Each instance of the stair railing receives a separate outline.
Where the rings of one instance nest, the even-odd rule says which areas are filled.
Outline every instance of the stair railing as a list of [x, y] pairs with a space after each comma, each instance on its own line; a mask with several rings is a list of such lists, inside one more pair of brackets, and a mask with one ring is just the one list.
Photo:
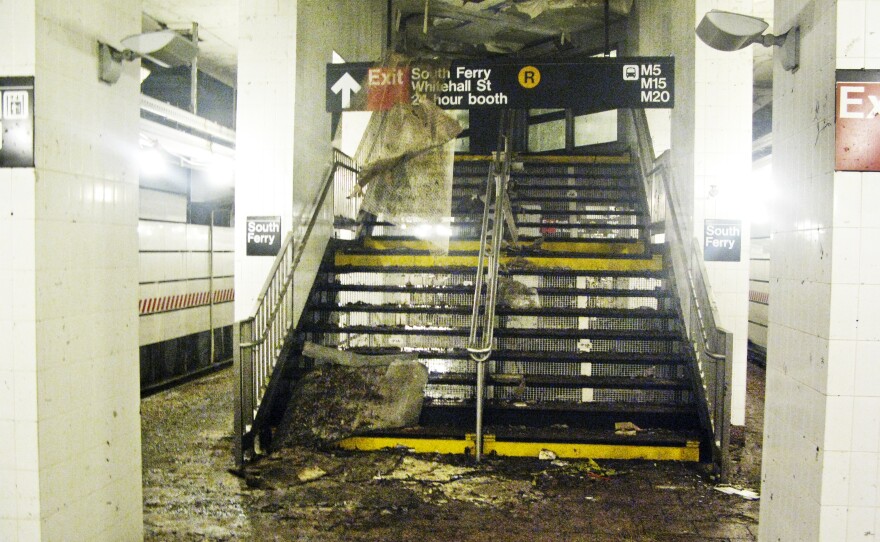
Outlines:
[[[471, 358], [476, 364], [476, 408], [475, 453], [476, 461], [480, 462], [483, 445], [482, 426], [486, 363], [491, 355], [494, 335], [494, 326], [498, 281], [498, 274], [505, 223], [513, 223], [513, 218], [507, 191], [510, 176], [511, 158], [510, 125], [507, 121], [507, 127], [502, 129], [498, 144], [502, 149], [494, 153], [494, 158], [487, 179], [481, 226], [479, 255], [477, 264], [470, 330], [467, 348]], [[512, 228], [510, 234], [516, 244], [516, 232]]]
[[713, 434], [713, 460], [718, 467], [721, 480], [726, 482], [729, 472], [729, 455], [733, 334], [718, 326], [718, 315], [703, 261], [700, 244], [693, 234], [690, 218], [684, 213], [672, 175], [668, 150], [655, 159], [647, 118], [643, 109], [630, 109], [631, 142], [635, 148], [646, 195], [649, 202], [652, 225], [661, 225], [671, 262], [673, 277], [688, 338], [693, 349], [692, 372], [701, 381], [695, 390], [700, 408], [700, 416], [704, 426], [710, 428]]
[[[353, 193], [359, 172], [353, 159], [334, 148], [333, 162], [328, 174], [313, 201], [303, 212], [302, 221], [288, 232], [274, 261], [250, 316], [235, 325], [233, 350], [235, 375], [234, 452], [237, 466], [243, 464], [246, 455], [257, 443], [258, 414], [265, 398], [269, 383], [291, 331], [295, 329], [306, 300], [296, 294], [295, 282], [300, 281], [311, 286], [326, 245], [332, 235], [332, 226], [316, 236], [319, 223], [333, 220], [334, 198], [327, 197], [332, 187], [336, 186], [336, 193]], [[300, 267], [306, 253], [313, 268], [307, 270]]]

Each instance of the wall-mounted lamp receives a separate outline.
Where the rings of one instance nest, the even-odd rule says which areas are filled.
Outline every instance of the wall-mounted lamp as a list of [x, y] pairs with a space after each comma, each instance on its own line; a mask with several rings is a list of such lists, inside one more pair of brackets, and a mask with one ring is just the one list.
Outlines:
[[161, 31], [145, 33], [126, 37], [121, 42], [125, 49], [120, 51], [107, 44], [99, 42], [99, 80], [111, 84], [117, 82], [120, 76], [123, 61], [129, 61], [142, 57], [147, 58], [164, 68], [168, 68], [190, 63], [195, 59], [198, 53], [198, 45], [174, 31], [166, 29]]
[[799, 67], [799, 41], [800, 29], [796, 26], [782, 35], [762, 34], [770, 25], [762, 19], [746, 15], [716, 10], [712, 10], [705, 15], [696, 28], [696, 34], [705, 43], [712, 48], [723, 51], [735, 51], [746, 47], [754, 43], [758, 43], [766, 47], [776, 46], [780, 47], [783, 55], [782, 64], [785, 69], [793, 72]]

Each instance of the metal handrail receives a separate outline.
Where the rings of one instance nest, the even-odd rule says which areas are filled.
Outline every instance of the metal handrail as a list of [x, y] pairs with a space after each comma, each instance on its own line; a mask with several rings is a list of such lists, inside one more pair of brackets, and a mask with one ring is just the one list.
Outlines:
[[[481, 457], [483, 444], [482, 432], [483, 400], [485, 384], [485, 363], [491, 355], [493, 342], [499, 267], [504, 229], [510, 210], [507, 189], [510, 177], [511, 157], [511, 146], [510, 142], [511, 124], [503, 114], [502, 127], [499, 136], [499, 146], [504, 149], [495, 152], [486, 183], [485, 200], [481, 225], [480, 244], [476, 273], [470, 330], [467, 349], [471, 358], [476, 364], [476, 404], [475, 459], [479, 462]], [[514, 243], [516, 243], [516, 231], [511, 231]], [[488, 225], [492, 222], [491, 234]]]
[[334, 148], [334, 159], [319, 191], [302, 216], [307, 217], [287, 234], [256, 300], [251, 316], [237, 323], [234, 338], [234, 364], [237, 380], [235, 404], [235, 458], [238, 465], [243, 463], [248, 440], [253, 440], [255, 445], [254, 426], [270, 380], [283, 349], [288, 334], [295, 325], [298, 316], [294, 300], [294, 280], [303, 257], [310, 246], [310, 241], [324, 209], [330, 188], [337, 184], [340, 172], [358, 173], [354, 160]]
[[650, 213], [652, 223], [663, 222], [665, 242], [669, 249], [671, 267], [687, 335], [694, 352], [692, 371], [701, 381], [695, 390], [701, 406], [700, 417], [714, 435], [713, 458], [720, 469], [720, 478], [725, 482], [729, 473], [729, 449], [730, 427], [732, 334], [717, 325], [719, 319], [700, 250], [700, 244], [693, 234], [689, 223], [683, 220], [684, 214], [672, 176], [668, 151], [656, 159], [644, 109], [629, 109], [633, 132], [631, 141], [635, 147], [646, 197], [651, 204]]

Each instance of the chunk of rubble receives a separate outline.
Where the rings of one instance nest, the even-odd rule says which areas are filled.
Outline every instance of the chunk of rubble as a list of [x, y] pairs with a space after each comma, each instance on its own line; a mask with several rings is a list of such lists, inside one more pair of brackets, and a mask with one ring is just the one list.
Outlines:
[[364, 356], [308, 343], [303, 355], [315, 358], [317, 367], [296, 382], [276, 436], [276, 442], [282, 447], [299, 444], [325, 447], [348, 437], [377, 430], [401, 428], [417, 424], [421, 413], [425, 388], [428, 378], [428, 369], [415, 359], [415, 354], [397, 354], [385, 356]]
[[306, 467], [300, 471], [297, 475], [298, 480], [304, 483], [316, 480], [322, 478], [328, 473], [319, 467]]
[[644, 431], [643, 429], [637, 426], [634, 423], [626, 421], [628, 422], [615, 422], [615, 435], [631, 436], [635, 436], [639, 432]]

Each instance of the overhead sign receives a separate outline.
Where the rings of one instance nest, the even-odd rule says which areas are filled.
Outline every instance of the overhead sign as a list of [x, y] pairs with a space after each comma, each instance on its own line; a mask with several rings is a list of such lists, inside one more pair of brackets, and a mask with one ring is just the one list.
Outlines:
[[281, 244], [281, 216], [262, 216], [260, 217], [247, 217], [246, 222], [246, 256], [276, 256], [280, 250]]
[[704, 261], [722, 262], [741, 262], [741, 251], [742, 229], [740, 220], [706, 219], [704, 237]]
[[0, 77], [0, 167], [12, 168], [17, 167], [34, 167], [34, 77]]
[[329, 112], [387, 110], [396, 103], [416, 103], [428, 98], [444, 109], [502, 108], [528, 109], [571, 108], [584, 112], [594, 112], [622, 108], [670, 108], [674, 106], [674, 57], [617, 57], [613, 58], [593, 58], [574, 63], [454, 62], [450, 64], [418, 63], [395, 67], [366, 63], [327, 64], [326, 78], [326, 107]]
[[838, 70], [836, 89], [836, 158], [835, 169], [842, 171], [880, 171], [880, 71], [872, 70]]

